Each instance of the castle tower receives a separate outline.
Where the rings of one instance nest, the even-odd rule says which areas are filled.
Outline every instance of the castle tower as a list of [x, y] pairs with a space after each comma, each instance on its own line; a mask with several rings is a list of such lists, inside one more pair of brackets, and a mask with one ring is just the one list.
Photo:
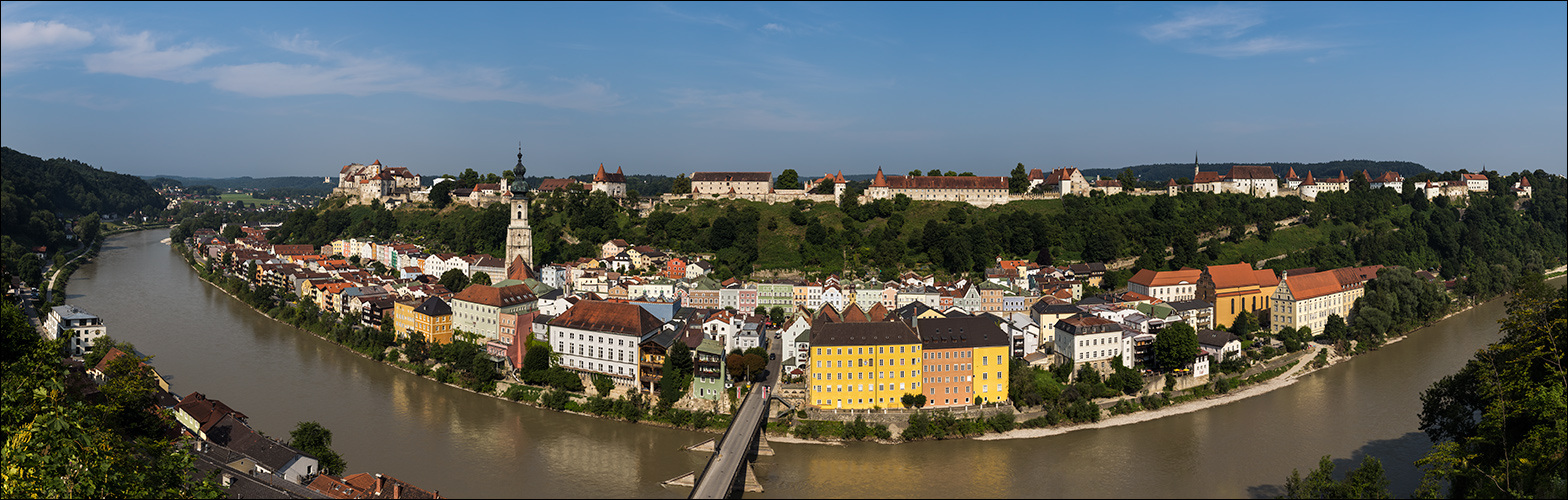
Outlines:
[[[513, 190], [510, 206], [511, 215], [506, 237], [506, 253], [504, 261], [508, 267], [507, 272], [509, 276], [515, 271], [511, 268], [519, 264], [526, 268], [531, 267], [534, 263], [531, 229], [528, 220], [528, 209], [529, 205], [528, 184], [523, 179], [526, 170], [522, 163], [522, 152], [519, 146], [518, 161], [513, 171], [516, 181], [512, 185]], [[523, 272], [529, 271], [517, 270]]]

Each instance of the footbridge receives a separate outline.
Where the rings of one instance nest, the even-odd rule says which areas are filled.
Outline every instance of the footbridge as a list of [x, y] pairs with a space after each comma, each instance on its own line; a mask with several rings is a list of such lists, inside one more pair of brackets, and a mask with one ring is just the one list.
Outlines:
[[771, 385], [759, 384], [750, 391], [732, 420], [731, 424], [717, 443], [703, 471], [697, 475], [694, 486], [689, 498], [712, 499], [732, 497], [747, 488], [747, 479], [753, 477], [749, 470], [751, 461], [755, 460], [764, 427], [768, 419], [767, 411], [769, 407]]

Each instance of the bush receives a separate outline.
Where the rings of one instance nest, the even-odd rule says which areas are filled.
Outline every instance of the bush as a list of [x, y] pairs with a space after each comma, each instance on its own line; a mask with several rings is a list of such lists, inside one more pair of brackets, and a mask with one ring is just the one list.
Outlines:
[[1016, 415], [1004, 412], [992, 416], [989, 420], [989, 424], [992, 430], [999, 433], [1004, 433], [1014, 429], [1016, 425]]
[[520, 385], [513, 385], [507, 389], [503, 396], [514, 401], [523, 401], [534, 402], [538, 400], [541, 390], [537, 388]]
[[547, 408], [559, 411], [564, 410], [570, 398], [566, 392], [559, 389], [555, 389], [544, 394], [540, 399], [540, 404]]
[[1116, 403], [1110, 410], [1111, 415], [1119, 415], [1131, 413], [1139, 411], [1143, 409], [1141, 404], [1132, 399], [1124, 399]]

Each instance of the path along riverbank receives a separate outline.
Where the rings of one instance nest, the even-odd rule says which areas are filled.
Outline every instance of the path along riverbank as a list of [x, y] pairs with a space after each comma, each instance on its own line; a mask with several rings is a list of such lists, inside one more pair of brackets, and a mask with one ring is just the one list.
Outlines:
[[[1057, 435], [1079, 430], [1094, 429], [1133, 424], [1206, 409], [1270, 392], [1293, 384], [1303, 376], [1353, 358], [1354, 356], [1339, 356], [1328, 346], [1312, 343], [1314, 351], [1300, 358], [1301, 362], [1279, 376], [1261, 383], [1241, 387], [1225, 394], [1210, 396], [1206, 398], [1156, 409], [1108, 417], [1097, 422], [1066, 425], [1047, 428], [1020, 429], [1002, 433], [991, 433], [973, 438], [979, 440], [1022, 439]], [[1477, 307], [1482, 303], [1474, 303], [1451, 312], [1387, 342], [1378, 348], [1388, 347], [1454, 316]], [[1327, 359], [1328, 363], [1319, 368], [1309, 368], [1312, 358], [1318, 355], [1316, 351], [1328, 349]], [[1546, 276], [1563, 273], [1568, 266], [1562, 266], [1545, 272]], [[1503, 300], [1507, 296], [1499, 296], [1491, 300]]]

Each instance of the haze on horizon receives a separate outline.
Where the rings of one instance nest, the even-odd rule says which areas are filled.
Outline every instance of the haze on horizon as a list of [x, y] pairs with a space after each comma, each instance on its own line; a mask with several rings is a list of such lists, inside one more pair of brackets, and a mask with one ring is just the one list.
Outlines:
[[1105, 168], [1190, 161], [1195, 150], [1207, 162], [1317, 162], [1343, 159], [1406, 160], [1434, 169], [1568, 172], [1568, 3], [1400, 3], [773, 4], [647, 3], [629, 4], [5, 3], [0, 74], [0, 143], [33, 156], [71, 158], [120, 173], [206, 177], [331, 176], [344, 164], [378, 160], [426, 175], [509, 169], [521, 141], [530, 175], [561, 177], [621, 166], [627, 174], [674, 174], [702, 170], [797, 170], [804, 178], [840, 170], [849, 173], [942, 169], [1003, 176], [1019, 161], [1032, 168]]

